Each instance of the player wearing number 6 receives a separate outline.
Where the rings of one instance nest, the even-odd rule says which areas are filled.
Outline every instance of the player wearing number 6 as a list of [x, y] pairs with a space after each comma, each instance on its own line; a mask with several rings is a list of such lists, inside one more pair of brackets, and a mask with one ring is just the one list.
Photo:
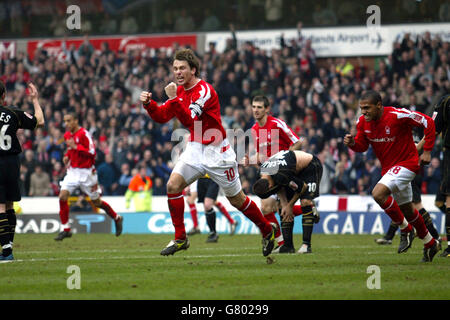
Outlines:
[[[414, 235], [413, 227], [415, 228], [418, 236], [424, 242], [423, 262], [431, 262], [439, 249], [437, 242], [430, 234], [422, 217], [413, 206], [412, 199], [412, 189], [411, 182], [419, 170], [421, 164], [428, 164], [431, 159], [431, 154], [435, 141], [435, 125], [433, 119], [419, 112], [413, 112], [403, 108], [383, 107], [380, 93], [373, 91], [367, 91], [361, 97], [359, 104], [361, 114], [356, 127], [357, 131], [356, 138], [349, 134], [344, 137], [344, 144], [356, 152], [365, 152], [370, 144], [382, 166], [382, 177], [372, 191], [373, 198], [390, 217], [393, 222], [399, 226], [402, 232], [398, 253], [406, 252], [410, 248]], [[423, 153], [419, 156], [413, 140], [412, 127], [423, 128], [425, 143], [423, 147]]]
[[261, 165], [261, 178], [255, 182], [253, 189], [254, 193], [262, 199], [268, 199], [272, 194], [277, 194], [280, 201], [281, 209], [282, 226], [284, 239], [284, 252], [280, 250], [280, 253], [291, 253], [295, 252], [293, 241], [294, 213], [294, 204], [301, 198], [301, 206], [303, 213], [302, 225], [303, 227], [303, 242], [298, 252], [299, 254], [311, 253], [311, 240], [314, 222], [313, 205], [313, 200], [319, 196], [319, 187], [323, 172], [323, 168], [319, 159], [313, 155], [299, 150], [285, 150], [277, 153], [271, 157]]
[[190, 131], [190, 139], [174, 168], [167, 184], [168, 205], [175, 231], [175, 238], [161, 251], [161, 255], [171, 255], [178, 251], [187, 249], [190, 245], [186, 233], [184, 223], [184, 199], [182, 193], [184, 188], [206, 174], [222, 188], [231, 204], [257, 225], [263, 237], [263, 256], [270, 255], [274, 245], [274, 236], [277, 228], [265, 219], [257, 205], [249, 198], [243, 192], [239, 178], [236, 155], [227, 138], [221, 122], [219, 99], [217, 93], [210, 84], [199, 78], [200, 70], [199, 62], [191, 49], [182, 49], [175, 53], [172, 67], [175, 80], [178, 84], [171, 83], [164, 88], [169, 99], [161, 106], [151, 99], [152, 93], [144, 91], [139, 97], [146, 111], [153, 120], [160, 123], [165, 123], [175, 117]]
[[0, 255], [0, 262], [6, 262], [14, 260], [12, 249], [16, 223], [16, 218], [13, 206], [13, 202], [22, 200], [19, 186], [20, 166], [19, 154], [23, 151], [16, 135], [18, 129], [28, 129], [33, 130], [44, 125], [44, 118], [42, 110], [39, 103], [38, 92], [34, 85], [30, 83], [28, 86], [29, 97], [34, 107], [34, 115], [28, 113], [20, 110], [14, 107], [9, 107], [5, 106], [6, 90], [4, 83], [0, 81], [0, 242], [2, 249], [2, 255]]

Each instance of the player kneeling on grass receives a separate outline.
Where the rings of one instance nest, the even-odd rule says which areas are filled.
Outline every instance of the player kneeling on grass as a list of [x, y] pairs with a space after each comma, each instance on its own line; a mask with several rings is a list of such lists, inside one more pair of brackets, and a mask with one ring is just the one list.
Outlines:
[[95, 206], [104, 210], [115, 222], [116, 236], [120, 235], [122, 231], [123, 217], [119, 215], [104, 201], [100, 198], [101, 190], [98, 184], [98, 179], [95, 167], [95, 159], [96, 153], [93, 141], [88, 131], [79, 126], [77, 114], [73, 111], [64, 115], [64, 121], [67, 131], [64, 135], [64, 137], [68, 150], [63, 159], [64, 162], [67, 167], [67, 171], [66, 175], [61, 183], [61, 190], [59, 196], [60, 211], [59, 213], [63, 229], [54, 240], [59, 241], [72, 236], [72, 234], [69, 223], [69, 210], [68, 199], [70, 195], [75, 189], [80, 188], [83, 192], [89, 196]]
[[276, 192], [280, 200], [282, 221], [281, 226], [284, 240], [284, 244], [280, 248], [279, 253], [294, 253], [295, 251], [293, 240], [294, 214], [293, 209], [297, 200], [301, 199], [303, 234], [303, 243], [297, 253], [311, 253], [311, 238], [314, 224], [318, 219], [318, 215], [314, 206], [313, 199], [319, 196], [319, 187], [323, 171], [322, 165], [319, 159], [311, 154], [297, 150], [293, 151], [281, 151], [271, 157], [261, 165], [261, 178], [254, 184], [253, 189], [254, 193], [264, 200]]

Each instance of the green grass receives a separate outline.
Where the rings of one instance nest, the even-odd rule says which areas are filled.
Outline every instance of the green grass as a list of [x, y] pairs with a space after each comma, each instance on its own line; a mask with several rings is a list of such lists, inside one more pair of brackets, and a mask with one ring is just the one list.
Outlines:
[[[416, 238], [411, 249], [406, 254], [396, 254], [397, 239], [392, 246], [377, 246], [373, 240], [376, 236], [360, 235], [313, 235], [313, 255], [272, 255], [276, 262], [268, 265], [261, 253], [260, 237], [255, 235], [221, 235], [218, 244], [205, 244], [206, 235], [191, 236], [191, 248], [169, 257], [160, 256], [159, 252], [170, 240], [170, 235], [137, 235], [125, 234], [118, 238], [108, 234], [78, 234], [61, 242], [54, 242], [53, 235], [17, 234], [15, 242], [15, 262], [0, 265], [0, 299], [112, 299], [195, 300], [199, 299], [228, 300], [280, 299], [286, 300], [326, 299], [450, 299], [450, 282], [448, 276], [450, 269], [450, 259], [436, 256], [432, 263], [421, 263], [422, 253], [422, 242]], [[366, 269], [371, 265], [378, 265], [381, 271], [381, 289], [368, 290], [366, 282], [369, 276]], [[68, 290], [66, 283], [71, 274], [66, 272], [69, 265], [78, 265], [81, 272], [81, 289]], [[295, 235], [297, 246], [302, 235]]]

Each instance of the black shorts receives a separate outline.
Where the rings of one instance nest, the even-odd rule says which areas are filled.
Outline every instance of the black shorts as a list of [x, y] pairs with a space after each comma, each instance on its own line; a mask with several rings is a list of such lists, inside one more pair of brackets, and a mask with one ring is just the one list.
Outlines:
[[199, 203], [203, 203], [205, 198], [209, 198], [215, 200], [217, 199], [219, 191], [219, 185], [211, 179], [209, 178], [201, 178], [197, 180], [197, 185], [198, 201]]
[[411, 183], [412, 187], [413, 199], [413, 203], [421, 203], [421, 189], [423, 178], [421, 174], [417, 174]]
[[435, 201], [436, 203], [440, 203], [445, 204], [446, 200], [446, 195], [439, 190], [438, 191], [437, 195], [436, 193]]
[[[319, 188], [323, 172], [323, 168], [321, 163], [319, 159], [315, 155], [306, 168], [296, 175], [296, 176], [307, 184], [307, 189], [305, 193], [301, 197], [301, 199], [307, 199], [311, 200], [320, 196], [320, 192]], [[288, 202], [294, 196], [295, 192], [289, 188], [285, 188], [286, 192]]]
[[444, 148], [443, 152], [443, 156], [442, 169], [441, 186], [440, 190], [443, 194], [450, 195], [450, 149], [448, 148]]
[[20, 187], [19, 183], [20, 179], [20, 160], [18, 155], [5, 155], [0, 157], [0, 203], [5, 203], [8, 201], [20, 201], [21, 199]]

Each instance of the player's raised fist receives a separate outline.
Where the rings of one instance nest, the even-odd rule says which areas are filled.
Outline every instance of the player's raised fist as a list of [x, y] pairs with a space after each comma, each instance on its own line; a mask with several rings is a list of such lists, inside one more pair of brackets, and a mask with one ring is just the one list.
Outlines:
[[355, 144], [355, 142], [354, 137], [350, 134], [346, 134], [343, 141], [346, 146], [351, 146]]
[[171, 99], [175, 98], [177, 95], [177, 86], [174, 82], [170, 82], [165, 88], [166, 95]]
[[150, 101], [152, 94], [152, 93], [146, 91], [142, 91], [144, 92], [141, 92], [140, 97], [140, 101], [144, 104], [148, 104]]

